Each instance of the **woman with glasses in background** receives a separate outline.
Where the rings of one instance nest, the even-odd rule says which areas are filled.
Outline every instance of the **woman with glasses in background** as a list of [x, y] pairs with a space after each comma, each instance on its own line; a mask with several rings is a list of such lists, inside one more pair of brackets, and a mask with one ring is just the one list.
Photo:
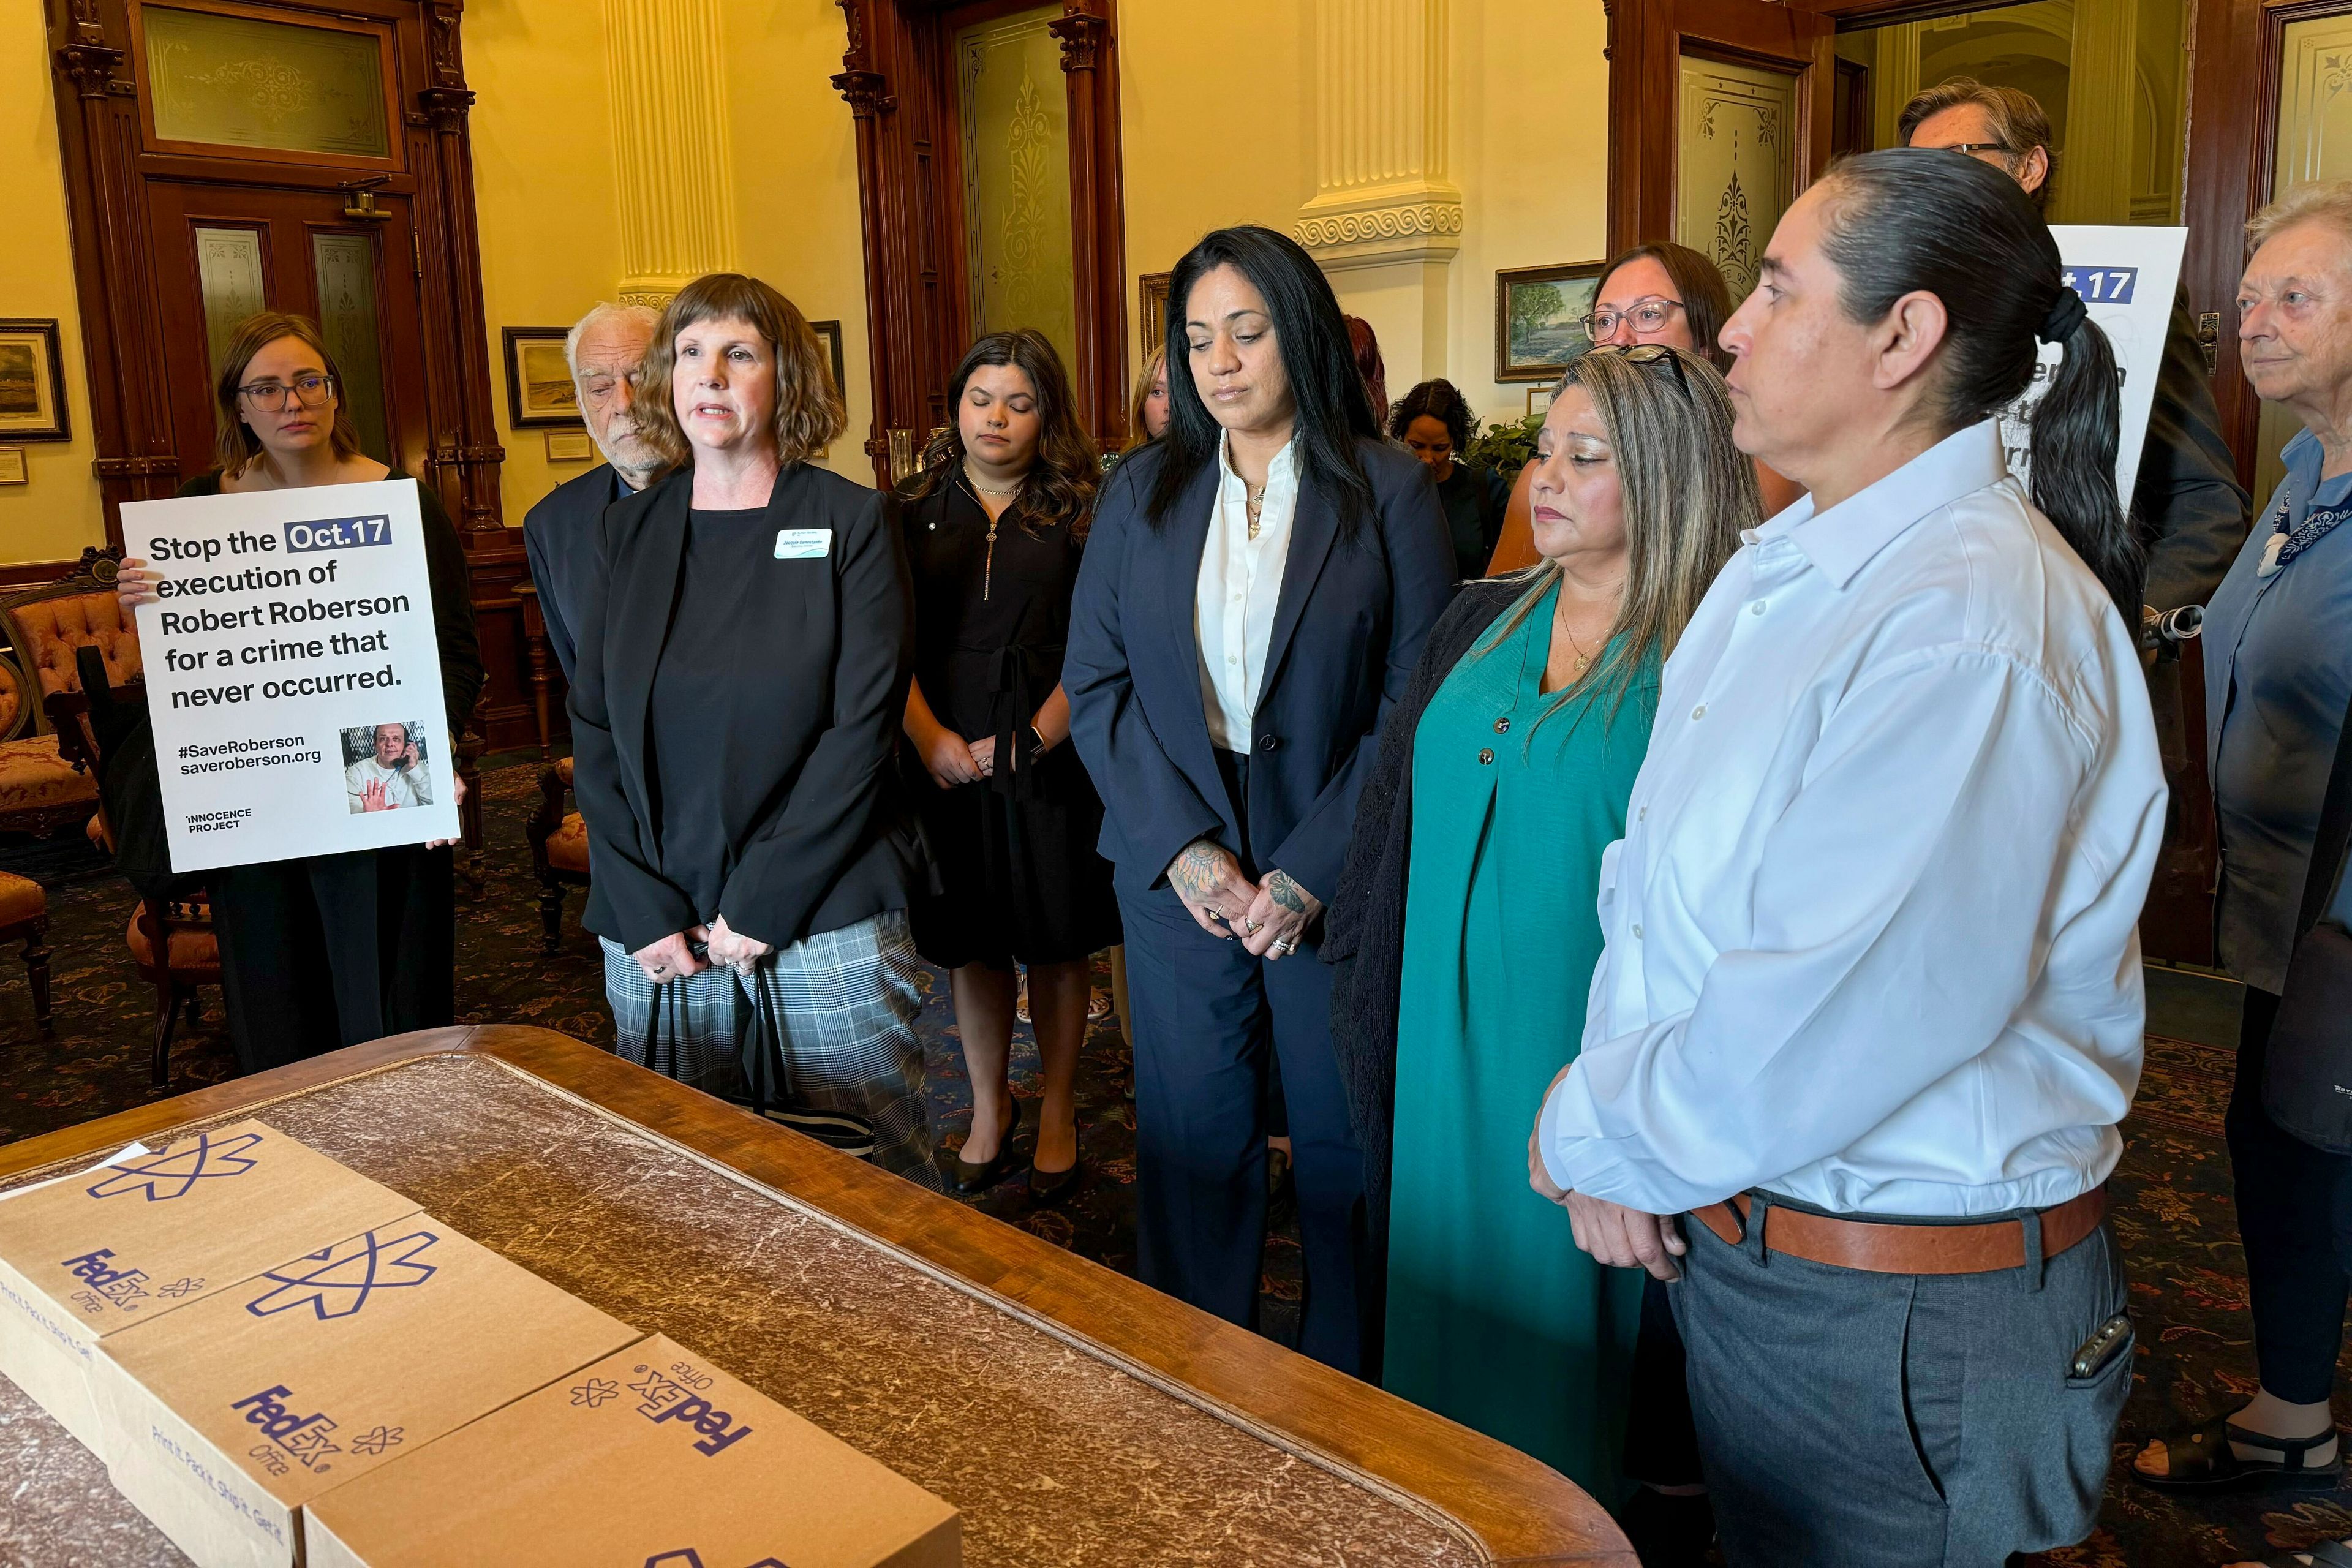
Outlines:
[[[241, 1071], [251, 1073], [377, 1037], [454, 1023], [454, 840], [222, 868], [207, 874], [229, 1026]], [[216, 468], [184, 484], [180, 496], [250, 493], [408, 478], [362, 452], [342, 395], [342, 380], [316, 325], [303, 317], [265, 311], [241, 323], [230, 337], [216, 385]], [[467, 563], [457, 533], [433, 488], [416, 485], [442, 676], [444, 731], [436, 742], [448, 758], [483, 684]], [[157, 598], [156, 585], [176, 574], [135, 558], [125, 560], [116, 588], [125, 611]]]
[[[1591, 309], [1582, 323], [1594, 344], [1628, 347], [1653, 342], [1698, 354], [1724, 372], [1732, 362], [1718, 342], [1718, 332], [1732, 312], [1733, 301], [1721, 273], [1708, 256], [1673, 242], [1636, 246], [1613, 259], [1599, 279]], [[1524, 469], [1511, 495], [1501, 536], [1487, 568], [1487, 575], [1499, 576], [1534, 565], [1539, 558], [1530, 537], [1528, 489], [1531, 475]], [[1798, 499], [1802, 490], [1761, 463], [1753, 463], [1765, 517], [1770, 517]]]
[[1365, 1160], [1376, 1253], [1385, 1242], [1387, 1327], [1382, 1380], [1387, 1389], [1536, 1455], [1604, 1500], [1618, 1494], [1628, 1399], [1680, 1401], [1682, 1390], [1628, 1386], [1643, 1292], [1638, 1277], [1605, 1268], [1575, 1249], [1567, 1215], [1524, 1193], [1526, 1100], [1553, 1079], [1563, 1022], [1580, 1019], [1602, 936], [1595, 908], [1604, 850], [1624, 834], [1627, 799], [1648, 745], [1661, 664], [1745, 529], [1760, 521], [1752, 468], [1731, 441], [1732, 410], [1723, 379], [1699, 357], [1652, 344], [1596, 350], [1573, 363], [1556, 391], [1529, 467], [1538, 565], [1529, 573], [1466, 585], [1433, 631], [1412, 683], [1387, 721], [1332, 909], [1325, 952], [1334, 964], [1333, 1036]]

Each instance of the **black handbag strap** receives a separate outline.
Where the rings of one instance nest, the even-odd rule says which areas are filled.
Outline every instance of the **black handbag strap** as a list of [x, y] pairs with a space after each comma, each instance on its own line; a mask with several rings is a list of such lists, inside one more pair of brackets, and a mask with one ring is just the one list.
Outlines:
[[2347, 708], [2329, 777], [2306, 876], [2296, 931], [2297, 938], [2315, 926], [2333, 900], [2344, 869], [2348, 839], [2352, 841], [2352, 708]]

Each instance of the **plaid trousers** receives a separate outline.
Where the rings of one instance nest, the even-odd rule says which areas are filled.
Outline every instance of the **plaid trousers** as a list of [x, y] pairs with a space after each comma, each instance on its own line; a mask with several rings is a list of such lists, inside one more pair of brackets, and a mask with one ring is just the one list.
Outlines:
[[[725, 1096], [739, 1083], [740, 1049], [756, 1018], [756, 986], [762, 988], [782, 1034], [786, 1099], [797, 1108], [858, 1116], [873, 1125], [876, 1140], [875, 1164], [937, 1190], [945, 1184], [934, 1163], [922, 1047], [911, 1026], [921, 1005], [915, 980], [919, 963], [904, 911], [891, 910], [838, 930], [813, 934], [759, 961], [749, 977], [721, 964], [656, 986], [619, 944], [603, 937], [607, 995], [614, 1016], [617, 1054], [714, 1095]], [[646, 1054], [658, 1008], [660, 1043], [656, 1061]]]

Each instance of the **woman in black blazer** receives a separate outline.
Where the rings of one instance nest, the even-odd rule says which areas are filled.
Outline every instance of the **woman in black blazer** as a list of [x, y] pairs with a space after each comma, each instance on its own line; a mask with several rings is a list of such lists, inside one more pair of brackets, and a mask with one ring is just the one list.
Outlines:
[[909, 595], [903, 558], [873, 492], [809, 463], [845, 423], [813, 331], [792, 302], [761, 280], [723, 273], [695, 280], [669, 304], [646, 363], [640, 408], [649, 437], [680, 468], [606, 510], [580, 595], [578, 665], [571, 693], [577, 793], [588, 827], [593, 880], [585, 922], [601, 935], [622, 1052], [717, 1094], [734, 1088], [745, 1043], [776, 1040], [741, 1062], [752, 1100], [831, 1116], [843, 1143], [871, 1142], [875, 1163], [936, 1186], [915, 1016], [915, 955], [905, 916], [917, 856], [900, 814], [891, 759], [910, 673]]
[[1264, 1079], [1277, 1058], [1288, 1112], [1307, 1279], [1299, 1349], [1350, 1373], [1362, 1363], [1364, 1315], [1380, 1272], [1366, 1250], [1362, 1171], [1329, 1042], [1329, 972], [1313, 959], [1385, 711], [1402, 691], [1454, 586], [1453, 557], [1434, 490], [1420, 463], [1381, 442], [1333, 292], [1302, 247], [1271, 230], [1248, 226], [1211, 233], [1175, 268], [1167, 335], [1172, 420], [1163, 439], [1131, 456], [1107, 479], [1076, 590], [1064, 668], [1075, 741], [1107, 806], [1101, 850], [1113, 862], [1124, 927], [1136, 1059], [1139, 1270], [1145, 1281], [1238, 1323], [1255, 1322], [1265, 1221]]

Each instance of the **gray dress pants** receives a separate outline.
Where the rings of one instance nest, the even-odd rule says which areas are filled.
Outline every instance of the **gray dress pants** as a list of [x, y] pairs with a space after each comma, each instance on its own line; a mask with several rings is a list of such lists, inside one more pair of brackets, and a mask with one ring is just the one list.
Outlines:
[[2130, 1386], [2135, 1347], [2128, 1343], [2087, 1380], [2067, 1375], [2075, 1351], [2126, 1303], [2119, 1256], [2107, 1224], [2042, 1268], [2038, 1289], [2027, 1268], [1958, 1276], [1903, 1276], [1855, 1271], [1762, 1251], [1754, 1223], [1738, 1247], [1685, 1217], [1685, 1279], [1668, 1289], [1687, 1350], [1688, 1387], [1725, 1554], [1732, 1568], [2000, 1568], [2012, 1555], [2073, 1544], [2089, 1534], [2096, 1518], [2118, 1417]]

